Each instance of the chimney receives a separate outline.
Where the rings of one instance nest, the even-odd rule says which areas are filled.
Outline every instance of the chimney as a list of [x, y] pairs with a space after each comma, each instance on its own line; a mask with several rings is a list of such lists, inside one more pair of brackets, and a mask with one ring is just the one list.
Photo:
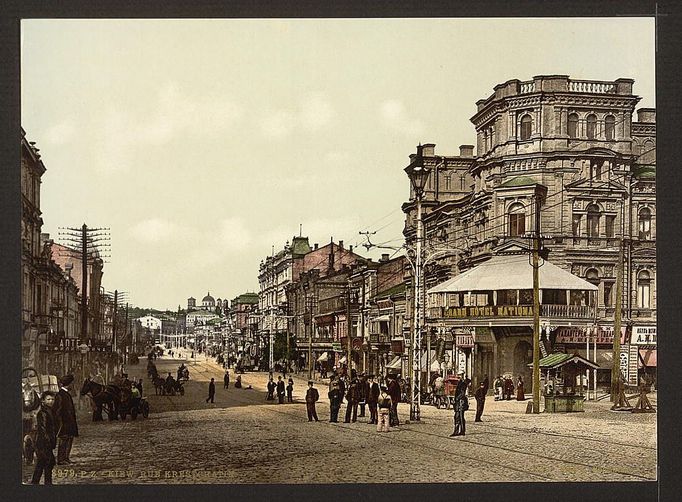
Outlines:
[[381, 263], [389, 261], [389, 254], [387, 253], [382, 253], [380, 261]]
[[435, 155], [435, 147], [436, 145], [432, 143], [427, 143], [422, 146], [422, 150], [423, 156], [427, 156], [432, 157]]
[[472, 158], [473, 156], [474, 145], [460, 145], [459, 150], [460, 148], [460, 157], [463, 157]]
[[343, 249], [343, 240], [339, 240], [338, 246], [342, 249]]
[[317, 250], [318, 248], [318, 243], [314, 243], [314, 250]]
[[641, 108], [637, 110], [637, 122], [650, 123], [656, 123], [656, 110], [653, 108]]
[[349, 248], [349, 252], [352, 253], [353, 253], [353, 246], [352, 244]]

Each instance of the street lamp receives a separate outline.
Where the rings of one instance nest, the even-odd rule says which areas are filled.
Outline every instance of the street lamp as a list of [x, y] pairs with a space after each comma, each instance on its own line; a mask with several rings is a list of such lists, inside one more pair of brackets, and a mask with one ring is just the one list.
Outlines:
[[430, 167], [424, 166], [423, 155], [423, 145], [418, 145], [417, 153], [413, 160], [405, 169], [412, 185], [417, 210], [416, 221], [415, 265], [414, 284], [414, 315], [412, 339], [412, 387], [410, 407], [410, 421], [420, 421], [420, 400], [421, 350], [422, 325], [420, 316], [421, 310], [420, 304], [422, 293], [422, 247], [423, 233], [422, 210], [421, 205], [425, 186], [431, 171]]

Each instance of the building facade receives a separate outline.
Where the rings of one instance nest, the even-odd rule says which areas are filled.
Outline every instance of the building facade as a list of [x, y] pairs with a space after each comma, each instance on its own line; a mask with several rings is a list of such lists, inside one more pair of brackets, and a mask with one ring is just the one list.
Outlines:
[[[528, 253], [535, 224], [538, 204], [540, 236], [549, 261], [596, 286], [595, 318], [557, 323], [549, 316], [544, 319], [549, 349], [583, 352], [589, 340], [597, 344], [596, 360], [604, 370], [597, 373], [600, 383], [607, 384], [611, 362], [608, 357], [613, 341], [613, 319], [616, 304], [623, 307], [624, 326], [621, 368], [628, 382], [636, 383], [638, 374], [655, 371], [656, 288], [655, 239], [655, 110], [641, 108], [633, 118], [639, 97], [633, 94], [633, 80], [597, 81], [573, 80], [566, 76], [549, 75], [522, 82], [514, 79], [496, 86], [492, 95], [476, 102], [477, 110], [471, 120], [476, 131], [477, 157], [468, 158], [469, 150], [457, 159], [466, 173], [467, 190], [455, 194], [441, 190], [444, 174], [435, 166], [451, 164], [451, 158], [436, 155], [434, 145], [425, 144], [411, 160], [420, 155], [432, 170], [423, 198], [426, 255], [444, 247], [453, 251], [450, 257], [433, 259], [434, 266], [426, 270], [426, 285], [430, 288], [497, 255]], [[437, 309], [426, 314], [427, 324], [438, 332], [457, 335], [474, 361], [469, 367], [471, 372], [490, 375], [517, 370], [533, 355], [526, 350], [533, 344], [530, 325], [509, 326], [490, 318], [491, 329], [472, 330], [472, 324], [436, 315]], [[414, 193], [403, 207], [406, 217], [405, 238], [410, 245], [416, 236]], [[620, 245], [624, 253], [623, 298], [616, 298], [615, 282]], [[639, 338], [642, 333], [654, 336]], [[576, 330], [575, 323], [584, 325]]]

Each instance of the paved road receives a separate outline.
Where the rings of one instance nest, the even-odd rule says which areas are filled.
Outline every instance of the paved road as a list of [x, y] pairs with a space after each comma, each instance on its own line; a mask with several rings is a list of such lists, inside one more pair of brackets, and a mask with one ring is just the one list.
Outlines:
[[[294, 403], [280, 405], [264, 399], [267, 373], [245, 373], [242, 381], [253, 386], [252, 390], [234, 388], [234, 373], [228, 390], [222, 389], [223, 370], [210, 359], [189, 363], [191, 378], [184, 396], [156, 396], [147, 383], [144, 388], [152, 409], [150, 418], [135, 421], [95, 423], [84, 421], [79, 425], [81, 435], [75, 441], [71, 459], [77, 462], [68, 469], [55, 468], [55, 483], [329, 483], [364, 482], [613, 481], [655, 480], [656, 474], [656, 414], [610, 413], [608, 402], [586, 403], [586, 413], [525, 415], [526, 402], [487, 400], [483, 423], [473, 423], [473, 412], [467, 412], [467, 436], [451, 438], [453, 412], [426, 406], [422, 408], [423, 423], [403, 424], [410, 414], [406, 404], [399, 405], [402, 425], [388, 433], [380, 433], [362, 417], [356, 424], [328, 423], [327, 386], [318, 385], [322, 400], [317, 407], [321, 422], [307, 422], [304, 400], [305, 379], [295, 376]], [[181, 360], [157, 359], [158, 372], [175, 371]], [[216, 378], [216, 404], [205, 403], [209, 378]], [[132, 377], [143, 376], [146, 360], [128, 370]], [[24, 479], [30, 478], [30, 467], [24, 467]]]

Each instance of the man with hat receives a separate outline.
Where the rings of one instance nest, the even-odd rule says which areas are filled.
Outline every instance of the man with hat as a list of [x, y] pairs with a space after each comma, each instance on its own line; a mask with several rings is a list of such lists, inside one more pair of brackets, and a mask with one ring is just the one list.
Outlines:
[[464, 371], [460, 371], [458, 374], [459, 380], [455, 392], [454, 419], [454, 430], [450, 437], [454, 436], [465, 435], [465, 418], [464, 413], [468, 408], [468, 401], [467, 392], [470, 381], [465, 375]]
[[339, 384], [337, 380], [333, 380], [331, 384], [331, 388], [328, 393], [328, 397], [330, 402], [330, 422], [336, 423], [338, 420], [339, 411], [341, 406], [341, 394], [339, 388]]
[[377, 406], [378, 400], [380, 393], [380, 387], [378, 383], [374, 380], [374, 375], [369, 375], [371, 382], [371, 386], [368, 381], [369, 390], [367, 394], [367, 403], [369, 407], [370, 415], [370, 424], [378, 424], [378, 413]]
[[76, 415], [74, 404], [69, 389], [74, 380], [73, 375], [65, 375], [60, 380], [60, 388], [55, 398], [55, 402], [53, 408], [53, 412], [58, 440], [57, 465], [71, 463], [70, 456], [73, 442], [73, 438], [78, 436], [78, 431]]
[[365, 372], [360, 372], [360, 381], [358, 389], [359, 391], [359, 402], [360, 410], [359, 417], [365, 417], [365, 409], [370, 388], [370, 384]]
[[306, 393], [306, 407], [307, 409], [308, 421], [319, 421], [318, 418], [315, 407], [315, 403], [319, 400], [319, 394], [318, 390], [313, 387], [313, 382], [311, 379], [308, 383], [308, 389]]

